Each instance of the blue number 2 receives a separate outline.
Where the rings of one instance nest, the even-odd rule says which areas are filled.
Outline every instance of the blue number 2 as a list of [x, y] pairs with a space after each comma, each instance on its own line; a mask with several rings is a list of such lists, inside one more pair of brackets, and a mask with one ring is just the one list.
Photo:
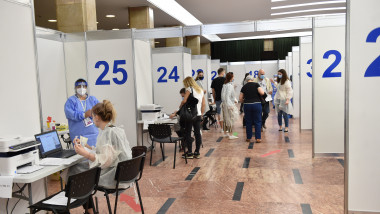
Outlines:
[[95, 64], [95, 68], [99, 68], [102, 64], [104, 66], [104, 70], [101, 74], [97, 79], [95, 85], [110, 85], [110, 80], [103, 80], [103, 79], [107, 74], [109, 70], [109, 66], [107, 62], [105, 61], [99, 61]]
[[217, 74], [217, 72], [216, 71], [212, 71], [211, 74], [213, 75], [211, 79], [212, 80], [214, 80]]
[[[313, 75], [309, 72], [307, 72], [307, 76], [311, 78], [312, 76]], [[308, 63], [309, 65], [312, 63], [312, 59], [310, 59], [307, 61], [307, 65]], [[311, 68], [312, 70], [312, 65]]]
[[336, 58], [334, 62], [327, 68], [322, 77], [324, 78], [335, 77], [341, 77], [341, 72], [337, 72], [333, 73], [332, 71], [338, 66], [340, 62], [342, 57], [341, 56], [340, 52], [336, 50], [328, 50], [323, 56], [324, 59], [328, 59], [330, 55], [335, 55]]
[[167, 72], [167, 69], [164, 67], [159, 67], [157, 70], [157, 72], [160, 72], [160, 70], [163, 70], [163, 74], [159, 77], [158, 82], [159, 83], [167, 82], [166, 78], [165, 80], [164, 78]]
[[[364, 75], [364, 77], [376, 77], [380, 76], [380, 56], [378, 56], [369, 66], [366, 71]], [[376, 28], [369, 33], [366, 40], [367, 43], [376, 43], [377, 38], [380, 36], [380, 28]]]

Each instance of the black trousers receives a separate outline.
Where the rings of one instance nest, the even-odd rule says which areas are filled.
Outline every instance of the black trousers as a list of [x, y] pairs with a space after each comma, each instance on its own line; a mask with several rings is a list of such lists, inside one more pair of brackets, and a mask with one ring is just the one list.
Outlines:
[[194, 132], [196, 147], [195, 152], [199, 153], [200, 147], [202, 143], [202, 138], [200, 130], [201, 126], [201, 117], [199, 116], [198, 115], [194, 122], [186, 123], [185, 126], [185, 131], [184, 136], [187, 147], [189, 153], [192, 153], [192, 142], [191, 132], [194, 127]]
[[264, 102], [266, 103], [262, 104], [262, 125], [265, 125], [265, 123], [269, 115], [270, 111], [270, 107], [269, 102]]

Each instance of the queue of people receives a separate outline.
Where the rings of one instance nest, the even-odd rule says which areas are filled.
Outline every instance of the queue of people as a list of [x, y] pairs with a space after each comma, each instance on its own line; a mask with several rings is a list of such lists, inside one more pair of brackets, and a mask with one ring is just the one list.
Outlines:
[[[73, 142], [76, 153], [82, 156], [87, 160], [65, 170], [61, 176], [65, 180], [71, 175], [85, 171], [95, 166], [102, 167], [99, 185], [108, 188], [113, 188], [115, 184], [114, 177], [118, 163], [132, 158], [132, 152], [124, 130], [114, 126], [116, 118], [116, 112], [110, 101], [106, 100], [99, 102], [94, 96], [90, 96], [87, 92], [87, 82], [83, 79], [78, 79], [75, 83], [75, 95], [69, 97], [65, 105], [65, 113], [69, 123], [71, 139], [75, 137]], [[279, 70], [276, 81], [265, 76], [265, 71], [261, 69], [257, 78], [249, 74], [245, 75], [239, 97], [246, 122], [246, 141], [251, 142], [253, 135], [253, 126], [255, 130], [255, 137], [256, 143], [261, 143], [261, 130], [267, 128], [265, 122], [270, 112], [269, 103], [272, 99], [273, 86], [277, 87], [277, 92], [273, 99], [278, 118], [279, 130], [282, 131], [282, 117], [285, 122], [284, 132], [289, 132], [289, 120], [288, 116], [292, 111], [290, 100], [293, 94], [290, 81], [285, 70]], [[195, 80], [187, 76], [183, 81], [184, 88], [180, 89], [180, 94], [183, 99], [178, 108], [169, 118], [177, 117], [178, 122], [174, 127], [178, 136], [184, 138], [185, 152], [182, 157], [187, 159], [200, 158], [200, 151], [202, 143], [201, 123], [207, 115], [205, 111], [206, 104], [205, 93], [202, 82], [204, 77], [203, 72], [199, 72]], [[238, 101], [235, 96], [234, 76], [232, 72], [227, 73], [221, 67], [218, 71], [218, 77], [214, 79], [211, 85], [217, 116], [223, 135], [231, 140], [239, 139], [233, 134], [235, 129], [234, 125], [239, 116], [239, 111], [236, 105]], [[88, 213], [93, 213], [93, 205], [90, 200], [86, 205]], [[88, 138], [87, 144], [81, 143], [79, 136]], [[185, 110], [189, 111], [187, 116], [181, 115]], [[127, 188], [131, 184], [123, 184]], [[192, 149], [195, 140], [195, 150]]]

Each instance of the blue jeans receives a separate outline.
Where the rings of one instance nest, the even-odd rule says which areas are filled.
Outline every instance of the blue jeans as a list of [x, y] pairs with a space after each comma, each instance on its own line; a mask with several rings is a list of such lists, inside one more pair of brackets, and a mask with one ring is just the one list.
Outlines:
[[215, 101], [216, 105], [216, 110], [218, 115], [219, 114], [220, 116], [221, 112], [221, 105], [222, 101], [221, 100], [219, 101]]
[[281, 110], [278, 112], [278, 122], [279, 126], [282, 126], [282, 116], [284, 119], [285, 123], [285, 127], [288, 127], [289, 125], [289, 118], [288, 114], [284, 112]]
[[247, 139], [251, 139], [252, 137], [252, 125], [254, 125], [255, 129], [255, 138], [257, 139], [261, 139], [261, 129], [262, 111], [262, 107], [261, 103], [257, 103], [253, 104], [244, 104], [244, 111], [246, 123], [246, 129]]

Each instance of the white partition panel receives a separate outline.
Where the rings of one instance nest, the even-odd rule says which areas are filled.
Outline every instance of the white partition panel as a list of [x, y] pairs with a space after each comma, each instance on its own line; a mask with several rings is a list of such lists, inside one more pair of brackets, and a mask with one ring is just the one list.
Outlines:
[[[82, 78], [87, 80], [86, 53], [85, 41], [85, 37], [84, 33], [71, 33], [69, 34], [65, 34], [64, 45], [65, 62], [66, 72], [66, 88], [68, 97], [69, 97], [75, 94], [74, 86], [76, 79]], [[90, 90], [89, 88], [89, 92], [91, 92]]]
[[268, 60], [270, 61], [262, 61], [262, 63], [261, 68], [265, 71], [266, 77], [271, 78], [273, 78], [273, 74], [274, 75], [278, 73], [278, 61]]
[[314, 26], [318, 25], [319, 27], [314, 27], [313, 30], [313, 78], [313, 154], [317, 156], [329, 154], [344, 154], [344, 77], [345, 61], [345, 26], [329, 27], [324, 27], [319, 25], [319, 19], [314, 19]]
[[292, 52], [289, 52], [288, 55], [288, 66], [286, 71], [288, 75], [288, 76], [290, 80], [293, 74], [293, 65]]
[[300, 126], [301, 130], [312, 130], [312, 37], [301, 37], [300, 40], [300, 105]]
[[214, 80], [218, 75], [217, 73], [219, 68], [221, 67], [220, 64], [220, 60], [218, 59], [214, 60], [211, 60], [211, 73], [209, 75], [209, 79], [208, 83], [209, 91], [211, 91], [211, 86], [212, 80]]
[[152, 62], [153, 82], [154, 94], [153, 92], [154, 99], [154, 103], [162, 106], [164, 112], [169, 113], [173, 112], [178, 109], [181, 101], [181, 98], [179, 93], [180, 89], [184, 87], [183, 82], [184, 77], [191, 76], [192, 69], [191, 68], [191, 60], [190, 49], [182, 47], [171, 47], [169, 48], [156, 48], [152, 50]]
[[88, 63], [88, 81], [91, 94], [97, 98], [100, 102], [105, 99], [109, 100], [114, 106], [117, 112], [116, 125], [122, 125], [125, 131], [131, 147], [135, 146], [137, 143], [137, 118], [135, 76], [133, 64], [133, 45], [131, 37], [131, 31], [111, 32], [107, 31], [93, 32], [86, 33], [87, 42], [86, 40]]
[[192, 55], [192, 72], [195, 73], [194, 79], [197, 75], [197, 72], [202, 71], [203, 71], [204, 75], [204, 80], [202, 80], [203, 86], [205, 91], [206, 89], [207, 93], [209, 91], [207, 86], [209, 85], [208, 80], [209, 82], [209, 74], [211, 73], [210, 68], [211, 68], [210, 63], [211, 63], [210, 58], [210, 56], [206, 55]]
[[379, 165], [380, 161], [379, 124], [380, 119], [379, 108], [380, 102], [378, 92], [380, 80], [380, 15], [379, 11], [380, 5], [380, 1], [376, 0], [367, 0], [357, 1], [349, 0], [347, 14], [347, 44], [346, 95], [346, 148], [345, 168], [346, 170], [345, 188], [346, 204], [345, 210], [349, 213], [380, 213], [380, 169]]
[[278, 70], [282, 69], [286, 69], [286, 60], [278, 60]]
[[240, 91], [242, 87], [242, 82], [244, 78], [246, 71], [244, 62], [230, 62], [228, 66], [229, 69], [228, 72], [233, 72], [234, 76], [235, 94], [237, 100], [240, 94]]
[[294, 108], [293, 114], [294, 118], [299, 118], [300, 114], [300, 95], [299, 97], [300, 91], [299, 70], [299, 48], [298, 46], [292, 48], [292, 60], [293, 84], [293, 89], [294, 93], [293, 98], [293, 110]]
[[46, 121], [48, 116], [51, 116], [55, 121], [59, 123], [63, 123], [63, 122], [67, 124], [67, 120], [64, 111], [64, 105], [67, 99], [66, 82], [63, 43], [60, 38], [60, 35], [53, 35], [43, 38], [37, 38], [38, 61], [40, 81], [41, 100], [42, 114], [42, 120]]
[[149, 40], [145, 41], [141, 40], [134, 40], [134, 67], [136, 78], [137, 105], [138, 109], [142, 105], [149, 104], [153, 104], [153, 86], [152, 72], [151, 45]]
[[285, 61], [285, 69], [288, 73], [289, 69], [289, 56], [286, 56]]
[[[33, 8], [29, 5], [18, 4], [11, 1], [0, 0], [0, 21], [1, 25], [0, 54], [0, 62], [2, 71], [0, 73], [0, 98], [2, 102], [0, 116], [1, 120], [0, 125], [0, 137], [14, 137], [19, 136], [28, 137], [32, 137], [41, 131], [40, 110], [37, 73], [34, 28], [33, 22], [34, 18], [32, 14]], [[28, 213], [28, 201], [22, 200], [18, 203], [18, 198], [13, 198], [8, 201], [9, 212], [17, 204], [13, 213]], [[37, 202], [45, 197], [45, 191], [42, 179], [32, 183], [33, 197], [33, 203]], [[6, 209], [7, 199], [0, 198], [0, 213], [7, 213]], [[15, 187], [14, 191], [19, 188]]]

